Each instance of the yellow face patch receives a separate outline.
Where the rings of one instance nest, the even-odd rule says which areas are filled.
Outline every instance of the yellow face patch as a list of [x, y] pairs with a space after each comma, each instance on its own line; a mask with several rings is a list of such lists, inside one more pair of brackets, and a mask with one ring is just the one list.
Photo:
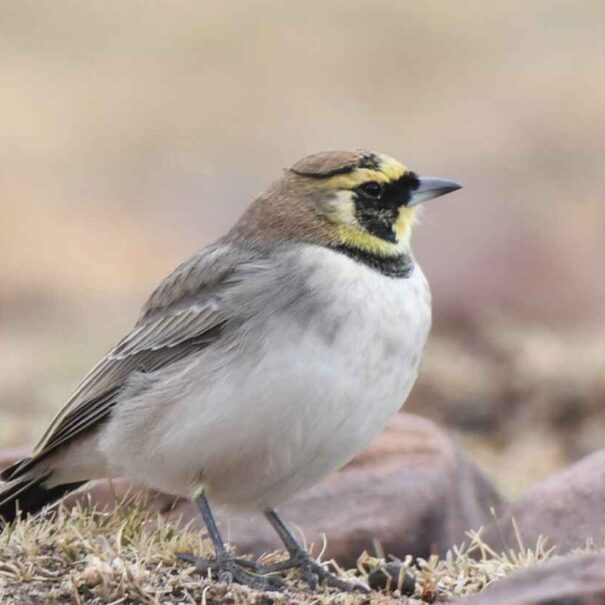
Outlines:
[[365, 182], [374, 181], [381, 183], [386, 183], [397, 180], [402, 177], [408, 172], [408, 168], [396, 160], [385, 155], [381, 154], [376, 156], [379, 161], [379, 167], [375, 169], [365, 168], [357, 168], [350, 173], [340, 174], [336, 175], [325, 180], [325, 186], [332, 189], [353, 189], [361, 184]]
[[404, 242], [408, 245], [411, 238], [411, 234], [412, 228], [417, 221], [418, 212], [417, 208], [401, 207], [399, 210], [399, 215], [397, 220], [395, 223], [393, 229], [399, 242]]
[[407, 167], [396, 160], [384, 154], [379, 154], [378, 157], [380, 161], [380, 171], [387, 176], [390, 181], [397, 180], [409, 172]]
[[[379, 256], [391, 256], [406, 252], [409, 248], [412, 228], [416, 221], [416, 208], [401, 207], [396, 221], [392, 227], [396, 237], [396, 241], [392, 242], [382, 239], [364, 230], [357, 222], [341, 222], [337, 228], [338, 238], [342, 244], [354, 247]], [[353, 216], [353, 210], [351, 209], [341, 214], [348, 217]]]
[[378, 162], [377, 168], [356, 168], [352, 172], [336, 175], [325, 180], [322, 185], [336, 193], [329, 206], [324, 208], [326, 214], [337, 226], [338, 239], [342, 244], [362, 250], [379, 256], [390, 256], [400, 254], [409, 248], [412, 227], [415, 221], [416, 212], [414, 208], [400, 207], [396, 216], [392, 223], [392, 232], [395, 237], [395, 241], [389, 241], [368, 231], [357, 219], [353, 190], [364, 183], [372, 181], [384, 184], [397, 181], [403, 177], [409, 172], [407, 167], [390, 157], [383, 155], [376, 155]]

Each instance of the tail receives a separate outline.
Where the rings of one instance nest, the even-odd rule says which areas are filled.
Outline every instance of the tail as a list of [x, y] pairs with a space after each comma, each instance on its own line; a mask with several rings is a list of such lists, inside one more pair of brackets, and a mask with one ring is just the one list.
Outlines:
[[24, 460], [6, 470], [0, 475], [7, 483], [0, 485], [0, 530], [4, 525], [12, 523], [15, 519], [37, 514], [45, 507], [55, 503], [66, 495], [82, 486], [86, 481], [65, 484], [48, 487], [44, 485], [51, 476], [52, 472], [48, 472], [44, 475], [34, 477], [30, 472], [20, 477], [18, 470]]

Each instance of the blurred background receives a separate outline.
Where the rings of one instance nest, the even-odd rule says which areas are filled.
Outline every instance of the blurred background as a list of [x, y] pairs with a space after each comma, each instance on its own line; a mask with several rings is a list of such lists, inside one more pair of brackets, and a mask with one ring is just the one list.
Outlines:
[[0, 449], [32, 444], [82, 376], [134, 321], [141, 304], [159, 280], [182, 259], [226, 231], [256, 193], [301, 156], [318, 150], [367, 147], [393, 155], [420, 173], [456, 179], [465, 185], [461, 192], [429, 203], [415, 235], [415, 251], [434, 289], [435, 325], [419, 382], [406, 409], [438, 420], [460, 439], [508, 496], [514, 496], [550, 471], [605, 444], [605, 77], [604, 2], [444, 0], [429, 3], [403, 0], [282, 2], [275, 0], [205, 2], [199, 1], [105, 2], [1, 0], [0, 31]]

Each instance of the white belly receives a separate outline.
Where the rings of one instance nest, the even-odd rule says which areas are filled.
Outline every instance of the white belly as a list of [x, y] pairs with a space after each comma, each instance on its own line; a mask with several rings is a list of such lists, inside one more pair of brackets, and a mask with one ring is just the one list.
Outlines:
[[[212, 500], [240, 507], [271, 507], [344, 465], [376, 435], [404, 402], [414, 382], [430, 324], [430, 304], [426, 280], [417, 266], [408, 279], [392, 279], [340, 255], [320, 249], [309, 249], [303, 262], [329, 265], [333, 270], [314, 272], [312, 287], [324, 297], [321, 316], [312, 319], [294, 316], [287, 311], [274, 314], [263, 326], [263, 344], [252, 353], [244, 347], [229, 351], [229, 361], [210, 373], [200, 367], [200, 384], [182, 395], [153, 421], [152, 435], [107, 440], [107, 453], [126, 472], [158, 488], [189, 496], [203, 485]], [[129, 443], [126, 449], [114, 443]], [[187, 370], [195, 375], [195, 367]]]

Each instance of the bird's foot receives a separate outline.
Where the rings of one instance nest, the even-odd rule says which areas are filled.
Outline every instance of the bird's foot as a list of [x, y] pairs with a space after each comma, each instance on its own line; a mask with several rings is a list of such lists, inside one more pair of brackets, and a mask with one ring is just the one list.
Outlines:
[[350, 592], [361, 592], [366, 593], [370, 592], [368, 587], [360, 583], [348, 581], [326, 570], [323, 565], [315, 561], [308, 553], [301, 549], [300, 551], [292, 552], [289, 559], [270, 565], [264, 567], [265, 573], [271, 573], [295, 568], [299, 570], [301, 578], [313, 590], [320, 584], [325, 584], [343, 591]]
[[220, 557], [213, 559], [200, 558], [189, 554], [179, 554], [179, 558], [192, 564], [201, 572], [206, 575], [210, 574], [220, 582], [235, 583], [261, 590], [271, 590], [278, 591], [284, 589], [285, 581], [277, 575], [273, 575], [257, 562], [242, 558]]

